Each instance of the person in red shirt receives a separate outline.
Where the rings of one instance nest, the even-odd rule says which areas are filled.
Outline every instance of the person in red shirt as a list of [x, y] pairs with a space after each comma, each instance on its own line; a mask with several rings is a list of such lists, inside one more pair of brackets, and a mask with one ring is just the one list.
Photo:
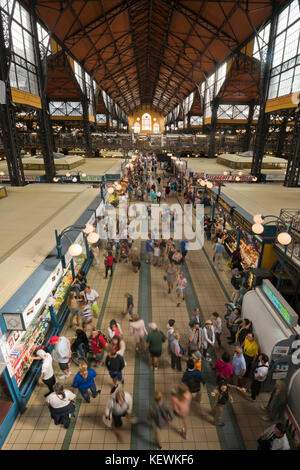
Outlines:
[[226, 352], [225, 351], [222, 355], [221, 359], [217, 359], [213, 367], [217, 374], [217, 383], [222, 380], [228, 381], [229, 378], [233, 375], [233, 371], [232, 367], [230, 363], [230, 355]]
[[110, 250], [105, 258], [105, 277], [103, 278], [107, 278], [108, 274], [109, 269], [110, 271], [110, 277], [112, 277], [113, 271], [113, 263], [114, 261], [113, 256], [111, 251]]
[[104, 354], [104, 350], [108, 345], [107, 341], [105, 339], [99, 330], [93, 328], [91, 334], [91, 347], [94, 354], [94, 357], [96, 361], [96, 363], [93, 367], [97, 367], [103, 363]]

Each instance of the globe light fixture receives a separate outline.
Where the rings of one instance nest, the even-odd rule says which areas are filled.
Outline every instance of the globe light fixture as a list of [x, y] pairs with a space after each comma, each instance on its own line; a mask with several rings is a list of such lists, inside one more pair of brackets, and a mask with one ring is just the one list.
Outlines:
[[280, 244], [285, 246], [290, 244], [292, 240], [291, 235], [289, 233], [285, 232], [281, 232], [277, 237], [277, 240]]
[[69, 173], [68, 171], [66, 174], [66, 177], [70, 177], [71, 175], [70, 171]]
[[108, 194], [113, 194], [114, 192], [114, 188], [113, 187], [109, 187], [107, 190]]
[[68, 250], [69, 254], [73, 257], [75, 257], [81, 255], [82, 251], [82, 246], [77, 243], [71, 244]]
[[2, 170], [0, 173], [0, 176], [4, 176], [5, 174]]
[[55, 182], [55, 183], [59, 181], [59, 178], [55, 177], [53, 178], [53, 182]]
[[256, 176], [252, 178], [252, 181], [255, 182], [257, 181], [257, 177]]
[[97, 243], [100, 237], [99, 237], [98, 233], [94, 232], [93, 232], [89, 234], [87, 238], [88, 242], [92, 244]]
[[237, 183], [238, 182], [240, 181], [240, 177], [238, 175], [236, 178]]
[[255, 224], [263, 224], [263, 219], [261, 214], [256, 214], [255, 216], [254, 214], [253, 220]]
[[203, 188], [206, 184], [206, 182], [205, 181], [201, 179], [200, 182], [200, 184]]
[[209, 181], [208, 181], [207, 185], [206, 183], [207, 188], [211, 189], [213, 187], [213, 183]]
[[238, 174], [239, 176], [243, 176], [243, 172], [241, 171], [239, 171]]
[[257, 223], [252, 225], [252, 230], [255, 234], [259, 234], [263, 233], [264, 229], [263, 225]]
[[87, 176], [86, 173], [83, 173], [80, 175], [84, 178]]
[[229, 175], [228, 174], [227, 170], [226, 172], [225, 170], [223, 174], [225, 175], [223, 176], [225, 176]]
[[77, 178], [75, 177], [73, 177], [72, 180], [73, 183], [76, 183], [77, 182]]

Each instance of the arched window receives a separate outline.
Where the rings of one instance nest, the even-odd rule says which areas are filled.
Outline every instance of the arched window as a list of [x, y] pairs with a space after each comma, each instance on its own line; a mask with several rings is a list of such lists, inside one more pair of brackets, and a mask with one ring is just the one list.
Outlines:
[[160, 131], [159, 125], [158, 123], [154, 123], [153, 128], [153, 133], [159, 133]]
[[142, 116], [142, 130], [145, 131], [151, 131], [152, 129], [152, 122], [150, 114], [146, 113]]
[[139, 122], [135, 122], [134, 127], [133, 126], [134, 133], [140, 133], [140, 124]]

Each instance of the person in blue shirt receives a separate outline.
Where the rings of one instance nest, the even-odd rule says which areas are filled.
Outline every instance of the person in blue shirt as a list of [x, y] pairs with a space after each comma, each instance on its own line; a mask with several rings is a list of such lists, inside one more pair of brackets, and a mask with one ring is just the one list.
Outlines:
[[153, 255], [154, 249], [153, 242], [151, 238], [151, 236], [149, 233], [148, 238], [146, 241], [146, 263], [151, 263], [153, 259]]
[[187, 249], [188, 242], [186, 238], [184, 238], [180, 243], [181, 253], [183, 258], [182, 259], [182, 264], [186, 263], [185, 262], [185, 258], [187, 254], [188, 250]]
[[201, 400], [201, 382], [204, 386], [206, 384], [205, 380], [203, 377], [202, 373], [194, 368], [194, 363], [193, 359], [188, 359], [187, 362], [187, 369], [185, 373], [183, 375], [181, 380], [189, 389], [190, 393], [197, 393], [199, 403]]
[[76, 375], [73, 382], [72, 387], [77, 388], [86, 402], [90, 404], [90, 396], [88, 390], [90, 390], [94, 399], [102, 392], [96, 389], [95, 381], [96, 373], [93, 369], [89, 369], [86, 363], [82, 362], [79, 367], [79, 371]]
[[213, 256], [213, 260], [215, 267], [215, 269], [222, 271], [223, 271], [222, 264], [222, 262], [221, 262], [223, 258], [225, 250], [224, 244], [220, 243], [217, 243], [215, 247], [214, 253]]

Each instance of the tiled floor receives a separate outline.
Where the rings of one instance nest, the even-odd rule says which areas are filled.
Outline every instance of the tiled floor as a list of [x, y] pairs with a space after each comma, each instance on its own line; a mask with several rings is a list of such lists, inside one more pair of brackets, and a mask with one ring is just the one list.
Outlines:
[[[104, 426], [102, 417], [111, 387], [111, 381], [105, 367], [97, 368], [96, 386], [102, 389], [101, 395], [88, 404], [81, 402], [74, 428], [67, 431], [54, 424], [44, 403], [45, 386], [37, 386], [27, 406], [25, 413], [18, 417], [4, 445], [2, 450], [33, 449], [55, 450], [62, 449], [76, 450], [83, 449], [97, 450], [106, 449], [131, 449], [131, 425], [124, 420], [123, 443], [118, 442], [113, 432]], [[128, 318], [121, 315], [125, 305], [124, 293], [128, 291], [134, 295], [135, 311], [137, 311], [139, 284], [139, 274], [132, 273], [131, 264], [116, 264], [100, 329], [105, 331], [112, 317], [120, 322], [125, 338], [126, 346], [125, 359], [127, 363], [124, 376], [125, 382], [124, 389], [133, 395], [135, 375], [134, 371], [135, 361], [135, 351], [133, 341], [129, 334], [129, 325]], [[218, 450], [221, 446], [216, 428], [213, 423], [210, 401], [206, 389], [203, 389], [201, 404], [193, 401], [189, 418], [187, 439], [183, 440], [178, 431], [179, 423], [176, 417], [172, 422], [169, 429], [162, 431], [163, 449]], [[209, 318], [212, 312], [216, 310], [223, 316], [226, 312], [224, 305], [228, 300], [208, 260], [212, 258], [212, 244], [205, 242], [205, 250], [187, 254], [187, 265], [205, 318]], [[163, 279], [164, 272], [162, 268], [151, 266], [152, 310], [152, 320], [158, 324], [159, 328], [165, 331], [168, 319], [173, 317], [176, 321], [176, 327], [182, 335], [182, 344], [186, 348], [188, 328], [188, 312], [185, 302], [177, 309], [175, 292], [168, 294], [166, 283]], [[255, 404], [237, 392], [233, 392], [234, 401], [233, 408], [247, 449], [255, 449], [257, 436], [268, 425], [261, 420], [262, 413], [258, 406], [267, 400], [267, 395], [261, 394]], [[171, 370], [170, 359], [165, 345], [159, 368], [154, 374], [154, 388], [162, 391], [167, 401], [170, 397], [170, 389], [180, 381], [182, 373]], [[101, 308], [109, 280], [103, 279], [104, 267], [102, 263], [99, 267], [92, 267], [88, 275], [88, 283], [99, 292]], [[218, 273], [225, 288], [231, 295], [230, 272], [224, 265], [225, 270]], [[72, 376], [65, 381], [69, 388], [78, 369], [72, 363]], [[70, 330], [66, 324], [62, 334], [72, 338], [75, 329]], [[223, 347], [232, 354], [234, 349], [222, 338]], [[219, 357], [225, 349], [221, 349], [216, 351]], [[222, 337], [227, 335], [226, 326]], [[55, 371], [60, 375], [56, 364]], [[183, 371], [186, 364], [183, 360]]]

